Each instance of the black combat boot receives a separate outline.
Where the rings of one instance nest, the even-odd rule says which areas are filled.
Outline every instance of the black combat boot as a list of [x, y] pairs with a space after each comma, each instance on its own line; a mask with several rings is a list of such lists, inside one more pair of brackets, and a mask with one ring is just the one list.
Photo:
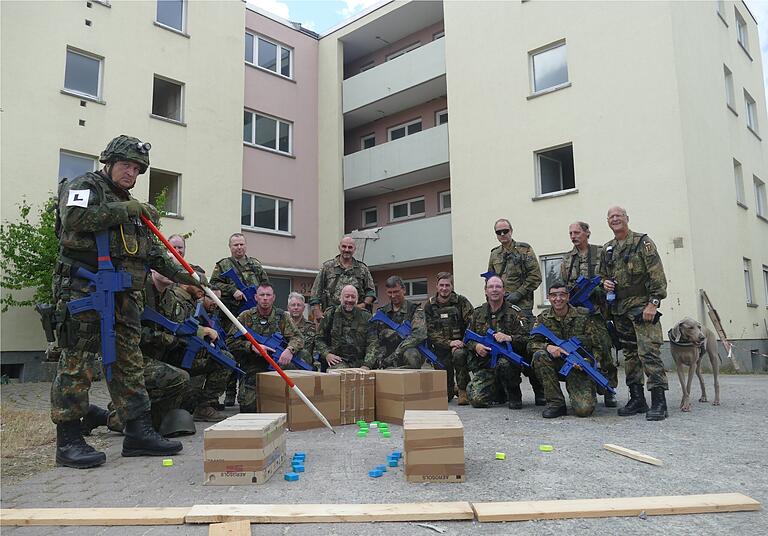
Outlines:
[[104, 464], [106, 460], [106, 454], [96, 450], [85, 442], [81, 432], [81, 423], [79, 419], [57, 424], [57, 436], [56, 465], [81, 469], [95, 467]]
[[510, 388], [508, 405], [509, 409], [518, 410], [523, 408], [522, 400], [522, 395], [521, 390], [519, 385], [516, 385]]
[[82, 435], [87, 436], [91, 434], [92, 430], [100, 426], [107, 426], [109, 414], [109, 411], [98, 406], [91, 404], [88, 408], [86, 415], [81, 419], [81, 427]]
[[180, 442], [165, 439], [153, 428], [151, 412], [146, 412], [139, 417], [128, 421], [125, 426], [122, 452], [122, 456], [126, 457], [147, 456], [159, 456], [172, 455], [182, 450], [183, 446]]
[[604, 392], [604, 406], [608, 408], [613, 408], [618, 406], [617, 401], [615, 393], [608, 391]]
[[549, 419], [567, 415], [567, 406], [548, 406], [542, 413], [542, 418]]
[[242, 405], [241, 403], [240, 408], [240, 413], [257, 413], [257, 408], [255, 402], [254, 404]]
[[624, 407], [618, 409], [618, 416], [628, 416], [635, 415], [639, 413], [645, 413], [648, 409], [647, 403], [644, 395], [643, 384], [633, 384], [629, 386], [630, 395], [630, 399]]
[[667, 406], [665, 396], [665, 392], [663, 387], [656, 387], [651, 390], [651, 407], [646, 414], [646, 420], [651, 421], [660, 421], [665, 419], [668, 415]]

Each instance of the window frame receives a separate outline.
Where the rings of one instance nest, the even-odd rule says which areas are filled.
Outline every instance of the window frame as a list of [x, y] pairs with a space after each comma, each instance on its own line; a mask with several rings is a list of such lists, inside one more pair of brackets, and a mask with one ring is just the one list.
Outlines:
[[[71, 94], [100, 102], [103, 102], [103, 77], [104, 57], [67, 45], [65, 56], [65, 74], [63, 86], [65, 92]], [[98, 61], [97, 94], [95, 95], [66, 87], [66, 69], [67, 59], [70, 52], [74, 54]]]
[[727, 65], [723, 64], [726, 95], [726, 103], [729, 109], [733, 112], [738, 116], [738, 112], [736, 111], [735, 92], [735, 88], [733, 78], [733, 74]]
[[736, 203], [743, 208], [747, 208], [745, 195], [745, 191], [743, 179], [743, 165], [733, 157], [733, 165], [734, 183], [736, 191]]
[[[92, 168], [91, 171], [94, 172], [98, 169], [98, 157], [65, 149], [59, 148], [59, 169], [57, 183], [65, 177], [62, 177], [61, 174], [62, 155], [65, 155], [84, 160], [91, 160], [92, 164]], [[77, 177], [66, 177], [68, 179], [73, 179]]]
[[158, 20], [158, 16], [157, 7], [160, 3], [156, 0], [156, 5], [154, 21], [156, 24], [164, 28], [182, 34], [186, 36], [187, 24], [188, 0], [181, 0], [182, 5], [181, 24], [181, 28], [177, 28], [173, 26], [167, 24]]
[[447, 190], [438, 193], [438, 206], [439, 210], [438, 211], [440, 214], [449, 213], [451, 212], [452, 207], [450, 206], [446, 208], [445, 205], [445, 197], [448, 197], [450, 199], [451, 194], [451, 190]]
[[[260, 232], [285, 236], [292, 236], [293, 200], [285, 198], [263, 194], [246, 190], [241, 190], [241, 199], [244, 194], [249, 195], [251, 199], [250, 204], [250, 225], [246, 225], [242, 224], [242, 205], [241, 208], [241, 228], [245, 230], [256, 232]], [[273, 200], [275, 205], [275, 228], [269, 228], [259, 227], [254, 225], [255, 209], [254, 197], [259, 197], [265, 199]], [[283, 201], [288, 203], [288, 231], [279, 230], [279, 201]]]
[[[246, 108], [244, 108], [244, 113], [251, 113], [251, 141], [243, 139], [243, 143], [248, 146], [272, 152], [278, 154], [288, 156], [295, 156], [293, 142], [293, 122], [282, 119], [266, 114]], [[256, 125], [255, 115], [276, 121], [276, 148], [273, 148], [255, 143]], [[288, 134], [288, 153], [279, 149], [280, 127], [280, 123], [287, 124], [289, 129]]]
[[[361, 209], [361, 229], [371, 228], [378, 226], [378, 207], [374, 206], [375, 207], [370, 207]], [[374, 223], [366, 223], [366, 213], [374, 212], [376, 217]]]
[[762, 266], [762, 270], [764, 286], [764, 291], [765, 305], [767, 309], [768, 307], [768, 265], [763, 264]]
[[[443, 124], [447, 124], [448, 122], [448, 110], [446, 107], [445, 109], [439, 110], [435, 112], [435, 126], [440, 126]], [[446, 119], [445, 123], [440, 123], [439, 119], [442, 115], [446, 115]]]
[[[148, 190], [151, 186], [152, 174], [159, 173], [163, 175], [176, 177], [176, 204], [175, 211], [164, 209], [167, 217], [182, 218], [182, 191], [181, 182], [182, 174], [180, 173], [152, 167], [150, 170], [148, 181]], [[150, 203], [154, 204], [155, 200], [148, 194], [149, 199], [150, 197]]]
[[[404, 128], [406, 133], [402, 137], [396, 139], [402, 139], [414, 134], [418, 134], [418, 133], [423, 131], [423, 121], [421, 117], [387, 128], [387, 138], [388, 142], [397, 141], [392, 139], [392, 132], [397, 129]], [[408, 127], [417, 123], [421, 123], [422, 129], [418, 132], [411, 134], [408, 133]]]
[[[529, 76], [530, 82], [530, 95], [535, 96], [555, 91], [567, 87], [571, 84], [570, 73], [568, 69], [567, 52], [567, 43], [565, 38], [530, 51], [528, 53]], [[557, 84], [545, 88], [537, 89], [536, 85], [535, 58], [537, 56], [561, 47], [566, 47], [565, 52], [566, 57], [565, 61], [566, 75], [566, 80]]]
[[[389, 203], [389, 220], [391, 223], [404, 221], [426, 217], [426, 203], [424, 195], [400, 201]], [[395, 218], [394, 215], [394, 207], [406, 204], [407, 207], [408, 215], [406, 216]], [[411, 204], [418, 201], [423, 201], [425, 206], [424, 208], [424, 212], [414, 214], [411, 209]]]
[[[575, 161], [572, 141], [562, 144], [535, 151], [534, 150], [535, 182], [535, 186], [536, 198], [544, 198], [562, 195], [578, 191], [575, 178]], [[544, 158], [558, 163], [560, 174], [560, 189], [544, 193], [542, 185], [541, 167], [540, 158]], [[562, 163], [558, 160], [543, 154], [563, 148], [571, 146], [571, 154], [573, 170], [573, 187], [567, 188], [564, 187], [564, 176]]]
[[385, 56], [385, 62], [391, 61], [412, 51], [416, 49], [421, 47], [422, 45], [420, 40], [416, 42], [395, 51]]
[[746, 305], [751, 306], [755, 306], [756, 304], [754, 300], [754, 287], [752, 283], [751, 263], [751, 259], [743, 257], [743, 274], [745, 287], [746, 301]]
[[[152, 100], [150, 113], [151, 117], [180, 124], [185, 124], [185, 89], [186, 83], [172, 79], [168, 77], [153, 73]], [[175, 85], [179, 87], [179, 120], [154, 113], [154, 103], [155, 93], [154, 84], [156, 79]]]
[[[257, 32], [246, 31], [244, 35], [250, 35], [253, 39], [253, 47], [251, 51], [254, 62], [250, 62], [244, 57], [245, 63], [258, 69], [288, 80], [294, 80], [294, 48], [266, 36]], [[266, 67], [259, 65], [258, 61], [259, 55], [259, 39], [273, 45], [277, 48], [276, 53], [276, 70], [274, 71]], [[281, 49], [289, 50], [289, 75], [282, 74], [282, 58]]]
[[445, 36], [445, 31], [443, 30], [439, 30], [441, 31], [435, 32], [432, 36], [432, 41], [435, 41]]
[[[428, 278], [424, 277], [416, 277], [418, 278], [407, 279], [403, 280], [405, 291], [405, 296], [412, 301], [419, 301], [427, 299], [429, 296]], [[412, 294], [413, 290], [413, 283], [424, 283], [427, 287], [427, 292], [424, 294]]]
[[757, 216], [768, 220], [768, 200], [766, 197], [766, 183], [754, 174], [753, 177], [753, 183], [755, 199], [755, 211]]
[[741, 14], [736, 6], [734, 6], [736, 26], [737, 43], [738, 43], [751, 60], [752, 59], [749, 50], [749, 33], [746, 19]]
[[[372, 134], [365, 135], [360, 137], [360, 150], [366, 150], [375, 147], [376, 145], [375, 141], [376, 141], [375, 133], [370, 133]], [[371, 147], [365, 147], [365, 141], [370, 139], [373, 139], [374, 143]]]
[[748, 128], [755, 134], [759, 134], [758, 114], [757, 103], [748, 91], [744, 88], [743, 92], [745, 101], [746, 123]]
[[[560, 266], [565, 258], [566, 252], [561, 253], [556, 253], [541, 255], [539, 257], [540, 268], [542, 276], [542, 291], [541, 298], [542, 296], [541, 308], [551, 307], [551, 304], [548, 298], [548, 289], [550, 282], [560, 277]], [[547, 262], [559, 261], [552, 280], [548, 280]]]

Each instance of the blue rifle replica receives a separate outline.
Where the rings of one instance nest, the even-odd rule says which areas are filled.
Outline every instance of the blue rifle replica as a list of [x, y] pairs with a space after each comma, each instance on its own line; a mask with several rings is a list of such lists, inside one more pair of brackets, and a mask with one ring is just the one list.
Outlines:
[[141, 319], [160, 325], [181, 339], [186, 348], [181, 364], [182, 368], [191, 369], [195, 357], [201, 350], [205, 350], [214, 359], [224, 366], [230, 369], [240, 376], [244, 374], [235, 361], [224, 353], [226, 346], [220, 334], [216, 341], [212, 343], [203, 338], [197, 336], [198, 326], [211, 327], [205, 323], [211, 321], [201, 304], [198, 304], [195, 314], [179, 323], [170, 320], [150, 307], [144, 307]]
[[[261, 335], [246, 327], [247, 332], [261, 345], [265, 347], [271, 348], [275, 351], [270, 352], [270, 357], [272, 357], [276, 362], [288, 344], [283, 335], [279, 331], [267, 336]], [[298, 368], [307, 371], [312, 371], [315, 369], [312, 366], [306, 363], [295, 353], [290, 361]], [[274, 370], [274, 366], [268, 365], [268, 370]], [[242, 333], [238, 333], [237, 338], [242, 337]]]
[[98, 267], [95, 273], [88, 270], [82, 266], [78, 266], [72, 276], [91, 281], [93, 289], [87, 297], [74, 300], [68, 303], [69, 313], [73, 316], [86, 311], [93, 310], [99, 314], [100, 322], [101, 355], [107, 381], [112, 380], [112, 371], [111, 366], [117, 359], [115, 321], [115, 294], [131, 288], [131, 275], [123, 269], [117, 270], [112, 263], [109, 251], [109, 241], [108, 230], [95, 233]]
[[[412, 326], [409, 320], [405, 320], [402, 324], [398, 324], [380, 310], [378, 310], [369, 320], [370, 323], [377, 321], [382, 322], [396, 332], [399, 337], [404, 340], [410, 336], [412, 332]], [[422, 342], [415, 348], [436, 368], [441, 369], [445, 368], [434, 353], [427, 346], [426, 342]]]
[[575, 307], [583, 307], [588, 309], [589, 313], [593, 313], [595, 310], [595, 305], [590, 301], [590, 296], [594, 289], [600, 285], [602, 281], [601, 276], [595, 276], [591, 279], [581, 275], [577, 279], [574, 285], [570, 290], [570, 296], [569, 303]]
[[255, 286], [246, 286], [239, 277], [233, 267], [223, 273], [220, 275], [231, 280], [235, 285], [244, 295], [244, 299], [238, 314], [257, 306], [256, 297], [257, 290]]
[[512, 363], [524, 368], [529, 368], [530, 366], [523, 357], [516, 353], [509, 342], [500, 343], [495, 340], [493, 330], [489, 328], [485, 336], [481, 336], [471, 330], [467, 329], [463, 340], [465, 344], [470, 341], [474, 341], [490, 348], [491, 349], [490, 362], [490, 368], [495, 368], [497, 364], [499, 357], [503, 357]]
[[573, 367], [577, 367], [586, 373], [592, 381], [605, 390], [614, 394], [617, 392], [610, 386], [609, 382], [585, 357], [590, 359], [595, 362], [594, 357], [581, 345], [581, 341], [576, 337], [572, 337], [568, 340], [564, 340], [558, 337], [545, 326], [540, 324], [532, 329], [531, 335], [540, 334], [554, 344], [569, 354], [564, 357], [565, 362], [559, 371], [559, 375], [566, 376], [572, 371]]

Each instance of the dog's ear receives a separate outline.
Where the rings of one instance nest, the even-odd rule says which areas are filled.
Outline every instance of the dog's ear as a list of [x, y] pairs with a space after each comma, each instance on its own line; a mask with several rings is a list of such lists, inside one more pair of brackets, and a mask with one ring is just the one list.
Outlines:
[[680, 324], [678, 321], [668, 332], [669, 337], [671, 342], [675, 343], [679, 343], [681, 338]]

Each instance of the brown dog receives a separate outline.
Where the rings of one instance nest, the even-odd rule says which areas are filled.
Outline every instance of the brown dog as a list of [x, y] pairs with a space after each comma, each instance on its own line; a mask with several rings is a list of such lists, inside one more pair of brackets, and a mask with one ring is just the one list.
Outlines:
[[[720, 405], [719, 379], [718, 379], [720, 360], [717, 348], [717, 340], [713, 331], [705, 327], [692, 318], [686, 317], [681, 320], [668, 332], [672, 354], [683, 393], [680, 407], [681, 411], [687, 412], [691, 410], [690, 397], [691, 387], [694, 370], [700, 382], [701, 392], [700, 402], [707, 402], [706, 390], [700, 369], [703, 355], [708, 353], [714, 377], [715, 398], [712, 405]], [[684, 365], [689, 367], [687, 382], [684, 381], [683, 370]]]

